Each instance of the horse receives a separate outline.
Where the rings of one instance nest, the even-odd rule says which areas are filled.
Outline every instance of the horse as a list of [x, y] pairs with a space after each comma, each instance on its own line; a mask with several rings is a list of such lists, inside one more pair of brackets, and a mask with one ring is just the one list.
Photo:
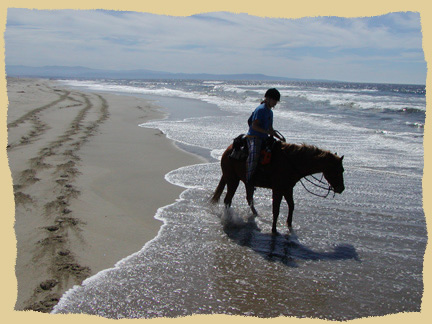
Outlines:
[[271, 161], [268, 165], [259, 167], [254, 176], [254, 186], [246, 185], [246, 161], [234, 159], [230, 156], [233, 150], [233, 145], [228, 146], [222, 156], [221, 161], [222, 176], [216, 189], [209, 201], [214, 204], [218, 203], [226, 185], [227, 185], [227, 191], [224, 202], [226, 208], [230, 207], [234, 196], [241, 180], [246, 186], [246, 197], [248, 204], [254, 215], [257, 215], [253, 200], [254, 187], [267, 188], [272, 190], [272, 211], [273, 215], [272, 232], [277, 234], [277, 222], [279, 214], [282, 197], [284, 197], [289, 208], [286, 224], [291, 231], [294, 208], [293, 189], [297, 182], [304, 177], [317, 173], [323, 173], [324, 177], [330, 185], [329, 190], [333, 190], [336, 193], [340, 194], [345, 190], [343, 174], [344, 170], [342, 161], [344, 157], [340, 157], [335, 154], [312, 145], [302, 144], [292, 144], [284, 142], [280, 142], [279, 148], [273, 151]]

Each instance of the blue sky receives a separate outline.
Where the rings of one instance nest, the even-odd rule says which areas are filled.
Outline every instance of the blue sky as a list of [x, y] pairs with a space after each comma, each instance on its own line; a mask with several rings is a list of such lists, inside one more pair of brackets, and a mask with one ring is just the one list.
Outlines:
[[359, 82], [409, 83], [424, 84], [426, 80], [426, 64], [422, 47], [422, 35], [419, 13], [402, 12], [373, 17], [351, 18], [329, 17], [307, 17], [298, 19], [266, 18], [226, 12], [207, 13], [185, 17], [178, 17], [145, 13], [96, 10], [37, 10], [8, 8], [5, 36], [6, 65], [18, 65], [41, 66], [50, 65], [83, 66], [91, 68], [120, 70], [131, 69], [145, 69], [172, 72], [230, 74], [243, 73], [262, 73], [267, 75], [298, 78], [326, 79]]

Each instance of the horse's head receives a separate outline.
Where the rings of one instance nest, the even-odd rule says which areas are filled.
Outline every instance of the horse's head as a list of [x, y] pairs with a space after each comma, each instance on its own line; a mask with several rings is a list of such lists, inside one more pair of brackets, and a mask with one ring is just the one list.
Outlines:
[[338, 157], [337, 155], [332, 155], [332, 157], [329, 162], [323, 173], [325, 178], [329, 183], [335, 192], [340, 194], [345, 190], [343, 174], [344, 170], [342, 163], [343, 159], [343, 155], [342, 157]]

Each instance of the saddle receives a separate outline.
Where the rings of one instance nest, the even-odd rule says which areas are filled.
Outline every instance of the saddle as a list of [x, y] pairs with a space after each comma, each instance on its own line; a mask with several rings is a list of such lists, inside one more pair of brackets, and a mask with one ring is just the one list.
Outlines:
[[245, 134], [240, 134], [240, 135], [235, 138], [234, 138], [232, 146], [233, 146], [233, 149], [229, 157], [233, 159], [241, 161], [245, 161], [247, 159], [249, 151]]
[[[272, 137], [268, 137], [263, 143], [261, 148], [260, 157], [260, 165], [266, 165], [270, 163], [272, 159], [272, 154], [281, 148], [281, 142], [276, 140]], [[246, 136], [245, 134], [238, 135], [233, 141], [233, 149], [229, 157], [236, 160], [242, 161], [246, 161], [249, 153]]]

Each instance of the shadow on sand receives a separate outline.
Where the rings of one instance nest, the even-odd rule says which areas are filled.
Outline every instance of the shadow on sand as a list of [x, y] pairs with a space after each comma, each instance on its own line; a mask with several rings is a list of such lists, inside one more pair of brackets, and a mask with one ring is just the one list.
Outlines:
[[297, 260], [311, 260], [315, 261], [324, 260], [344, 260], [353, 259], [360, 262], [357, 252], [351, 244], [340, 244], [333, 248], [333, 251], [327, 252], [316, 252], [298, 242], [298, 237], [293, 229], [287, 234], [282, 234], [262, 233], [253, 218], [245, 222], [224, 222], [224, 231], [228, 237], [241, 246], [248, 247], [267, 260], [273, 262], [279, 262], [287, 266], [294, 267], [298, 267]]

